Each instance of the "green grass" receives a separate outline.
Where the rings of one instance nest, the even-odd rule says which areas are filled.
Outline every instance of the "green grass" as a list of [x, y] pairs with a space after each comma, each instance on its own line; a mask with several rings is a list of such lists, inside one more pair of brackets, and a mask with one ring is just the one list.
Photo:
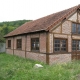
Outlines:
[[[79, 74], [80, 74], [80, 61], [75, 61], [65, 64], [67, 63], [63, 64], [55, 64], [50, 66], [40, 62], [27, 59], [22, 58], [15, 56], [14, 56], [7, 54], [4, 53], [0, 54], [0, 80], [77, 80], [76, 76]], [[36, 63], [42, 64], [44, 67], [42, 68], [35, 69], [34, 66]]]

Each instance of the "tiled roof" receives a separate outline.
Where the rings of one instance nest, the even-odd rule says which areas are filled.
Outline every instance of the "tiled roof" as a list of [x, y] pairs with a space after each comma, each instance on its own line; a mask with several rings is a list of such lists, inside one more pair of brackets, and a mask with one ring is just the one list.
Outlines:
[[[13, 36], [21, 34], [33, 32], [45, 30], [46, 31], [50, 30], [50, 29], [61, 21], [74, 12], [80, 7], [80, 5], [74, 7], [58, 12], [47, 16], [33, 21], [27, 22], [19, 27], [13, 31], [7, 34], [5, 37]], [[53, 25], [53, 26], [52, 27], [52, 25]]]

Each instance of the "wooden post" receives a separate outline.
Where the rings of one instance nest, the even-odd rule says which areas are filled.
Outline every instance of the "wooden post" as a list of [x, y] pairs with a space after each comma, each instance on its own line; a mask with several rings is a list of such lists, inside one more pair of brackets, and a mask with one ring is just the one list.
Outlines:
[[26, 57], [26, 50], [27, 44], [26, 46], [27, 40], [27, 35], [25, 35], [25, 59]]
[[13, 38], [13, 56], [14, 54], [14, 36]]
[[49, 33], [47, 31], [46, 36], [46, 63], [49, 64]]

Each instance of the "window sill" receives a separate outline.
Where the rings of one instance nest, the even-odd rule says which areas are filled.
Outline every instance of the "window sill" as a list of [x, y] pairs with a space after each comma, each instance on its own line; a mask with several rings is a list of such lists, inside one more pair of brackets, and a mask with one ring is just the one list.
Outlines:
[[39, 53], [41, 51], [37, 50], [31, 50], [31, 52]]
[[62, 54], [69, 53], [66, 51], [57, 51], [59, 52], [55, 51], [54, 54]]
[[80, 52], [80, 50], [72, 50], [72, 52]]
[[17, 50], [22, 50], [22, 48], [17, 48]]
[[80, 34], [76, 33], [72, 33], [72, 35], [79, 35], [80, 37]]
[[6, 48], [9, 49], [11, 49], [11, 47]]

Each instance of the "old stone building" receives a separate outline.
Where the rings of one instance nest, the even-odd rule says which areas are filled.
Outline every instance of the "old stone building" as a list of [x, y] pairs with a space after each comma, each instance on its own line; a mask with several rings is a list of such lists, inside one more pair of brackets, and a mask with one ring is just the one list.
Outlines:
[[31, 59], [36, 60], [38, 60], [49, 64], [72, 61], [70, 60], [75, 59], [80, 59], [80, 5], [73, 7], [59, 12], [55, 13], [39, 19], [32, 21], [26, 23], [22, 25], [13, 31], [6, 35], [5, 34], [6, 42], [6, 53], [13, 54], [11, 55], [16, 55], [22, 57]]

